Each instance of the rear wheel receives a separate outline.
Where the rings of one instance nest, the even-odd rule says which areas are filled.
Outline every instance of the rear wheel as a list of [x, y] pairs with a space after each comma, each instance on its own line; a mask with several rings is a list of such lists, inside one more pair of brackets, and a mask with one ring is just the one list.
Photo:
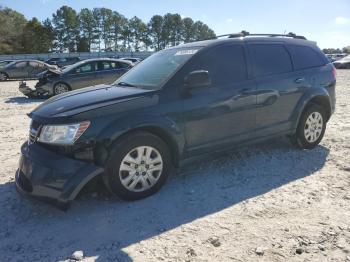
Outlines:
[[55, 85], [54, 88], [54, 94], [57, 95], [68, 92], [69, 90], [70, 92], [70, 89], [68, 85], [63, 83], [59, 83]]
[[5, 73], [0, 73], [0, 81], [5, 81], [9, 78], [8, 77]]
[[292, 143], [297, 147], [303, 149], [311, 149], [318, 145], [322, 139], [324, 135], [326, 128], [326, 114], [324, 109], [320, 105], [316, 104], [312, 104], [306, 108], [302, 114], [295, 134], [291, 138]]
[[104, 175], [104, 181], [106, 186], [112, 193], [125, 200], [135, 200], [147, 197], [153, 194], [159, 190], [165, 182], [171, 170], [171, 159], [169, 149], [163, 140], [152, 134], [145, 132], [138, 132], [127, 136], [115, 144], [112, 150], [110, 159], [107, 164], [106, 171]]

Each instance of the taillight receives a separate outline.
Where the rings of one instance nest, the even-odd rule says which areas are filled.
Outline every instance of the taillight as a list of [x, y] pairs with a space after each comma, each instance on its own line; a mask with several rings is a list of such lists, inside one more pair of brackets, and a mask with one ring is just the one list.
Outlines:
[[336, 69], [337, 68], [333, 67], [332, 73], [334, 77], [335, 79], [337, 75]]

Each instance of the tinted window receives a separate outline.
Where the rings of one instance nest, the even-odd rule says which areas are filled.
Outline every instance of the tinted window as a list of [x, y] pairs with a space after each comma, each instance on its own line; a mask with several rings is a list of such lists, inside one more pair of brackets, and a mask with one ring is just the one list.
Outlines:
[[290, 45], [289, 47], [288, 45], [293, 60], [294, 66], [296, 70], [301, 69], [320, 66], [324, 65], [325, 63], [322, 58], [321, 55], [311, 48], [306, 46], [300, 46]]
[[291, 61], [290, 56], [286, 49], [283, 45], [277, 44], [252, 44], [248, 46], [254, 62], [254, 68], [256, 76], [262, 76], [283, 73], [292, 71], [292, 65]]
[[207, 70], [211, 78], [213, 85], [223, 85], [235, 83], [239, 82], [247, 78], [247, 72], [244, 51], [243, 47], [239, 45], [231, 45], [227, 46], [218, 47], [208, 53], [203, 53], [194, 64], [190, 71], [197, 70]]

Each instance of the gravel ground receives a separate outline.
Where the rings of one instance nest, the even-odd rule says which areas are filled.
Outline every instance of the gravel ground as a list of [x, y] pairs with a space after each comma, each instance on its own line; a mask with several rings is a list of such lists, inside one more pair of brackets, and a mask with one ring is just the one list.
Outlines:
[[182, 170], [173, 176], [158, 194], [138, 202], [121, 202], [100, 191], [81, 194], [74, 202], [71, 209], [65, 212], [42, 202], [23, 198], [15, 191], [14, 176], [18, 162], [20, 145], [27, 139], [29, 120], [26, 114], [43, 101], [24, 98], [17, 90], [18, 82], [0, 82], [0, 144], [0, 247], [1, 261], [66, 261], [73, 260], [93, 261], [236, 261], [350, 261], [350, 70], [338, 70], [337, 109], [331, 120], [321, 145], [310, 151], [300, 151], [292, 148], [285, 137], [225, 154], [210, 161], [204, 160]]

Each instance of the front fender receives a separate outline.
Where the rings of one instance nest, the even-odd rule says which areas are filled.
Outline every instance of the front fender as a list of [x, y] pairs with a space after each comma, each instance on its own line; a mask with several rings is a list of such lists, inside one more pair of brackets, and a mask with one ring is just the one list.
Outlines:
[[181, 125], [167, 116], [149, 115], [140, 114], [140, 115], [129, 117], [125, 116], [114, 121], [101, 131], [97, 137], [96, 141], [97, 141], [96, 147], [98, 159], [96, 159], [100, 165], [104, 166], [107, 159], [108, 159], [110, 150], [114, 143], [123, 136], [131, 132], [139, 130], [145, 130], [159, 136], [177, 153], [175, 157], [178, 160], [182, 155], [185, 143], [185, 139], [183, 134]]

